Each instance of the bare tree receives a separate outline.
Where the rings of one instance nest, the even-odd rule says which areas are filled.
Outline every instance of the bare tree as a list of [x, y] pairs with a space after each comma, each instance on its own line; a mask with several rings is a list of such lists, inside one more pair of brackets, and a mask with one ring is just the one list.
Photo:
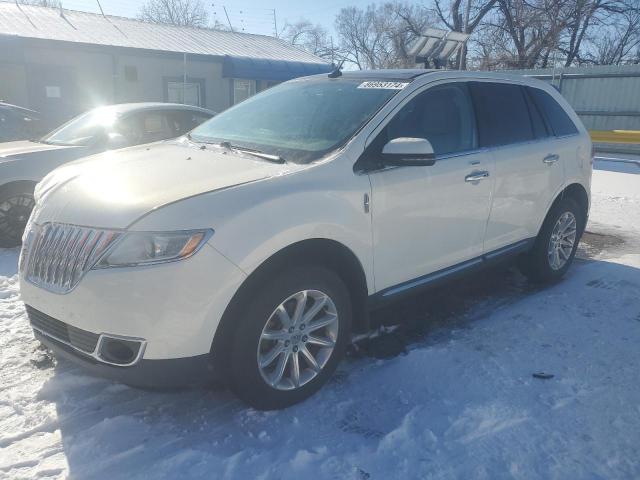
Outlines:
[[341, 9], [335, 20], [335, 28], [338, 33], [340, 42], [340, 51], [343, 58], [354, 65], [359, 69], [389, 68], [410, 66], [412, 62], [408, 55], [409, 47], [426, 27], [433, 22], [427, 9], [420, 5], [398, 2], [391, 2], [378, 5], [372, 4], [363, 9], [356, 7], [349, 7]]
[[314, 24], [306, 19], [301, 19], [294, 23], [286, 23], [283, 29], [282, 37], [291, 44], [320, 57], [329, 59], [333, 62], [338, 54], [337, 49], [334, 45], [326, 29], [318, 24]]
[[523, 68], [546, 67], [552, 64], [558, 54], [564, 66], [601, 63], [614, 64], [632, 62], [639, 46], [640, 26], [640, 0], [497, 0], [497, 8], [482, 25], [482, 30], [474, 39], [477, 57], [474, 64], [486, 68]]
[[[569, 66], [575, 63], [582, 63], [583, 49], [583, 42], [593, 36], [607, 38], [606, 43], [617, 35], [612, 35], [608, 27], [612, 26], [621, 36], [621, 40], [626, 42], [633, 36], [633, 32], [621, 33], [619, 26], [635, 27], [633, 18], [638, 16], [639, 5], [638, 0], [572, 0], [571, 13], [568, 19], [565, 33], [566, 39], [560, 44], [560, 49], [565, 56], [565, 66]], [[603, 46], [598, 40], [597, 47]], [[593, 30], [597, 31], [589, 35]]]
[[[450, 30], [463, 33], [472, 34], [481, 24], [487, 15], [495, 8], [497, 0], [467, 0], [463, 6], [461, 0], [450, 0], [446, 3], [442, 0], [434, 0], [435, 11], [440, 21]], [[466, 69], [467, 63], [467, 45], [459, 52], [460, 58], [460, 69]]]
[[559, 48], [561, 35], [565, 30], [572, 12], [571, 5], [572, 0], [498, 0], [498, 7], [500, 16], [493, 25], [497, 31], [495, 34], [497, 39], [504, 39], [503, 33], [507, 35], [509, 42], [503, 45], [506, 51], [505, 62], [507, 67], [528, 68], [539, 66], [545, 67], [552, 52]]
[[640, 63], [640, 9], [636, 8], [630, 8], [620, 14], [615, 16], [615, 22], [607, 28], [602, 30], [599, 35], [589, 41], [593, 46], [592, 51], [586, 53], [583, 60], [587, 63], [606, 65], [637, 64]]
[[141, 20], [152, 23], [165, 24], [180, 26], [207, 27], [209, 14], [201, 0], [148, 0], [142, 6], [137, 17]]

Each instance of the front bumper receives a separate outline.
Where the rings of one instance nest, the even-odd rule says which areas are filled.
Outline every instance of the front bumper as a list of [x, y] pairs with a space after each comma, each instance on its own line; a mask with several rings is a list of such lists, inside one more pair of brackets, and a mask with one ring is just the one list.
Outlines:
[[[25, 304], [67, 325], [98, 335], [109, 335], [138, 338], [145, 340], [145, 349], [139, 365], [147, 364], [151, 361], [178, 360], [209, 356], [213, 338], [220, 320], [229, 302], [246, 277], [240, 269], [207, 244], [194, 256], [181, 261], [144, 267], [116, 268], [89, 271], [72, 291], [66, 294], [53, 293], [37, 286], [24, 279], [20, 279], [21, 296]], [[131, 369], [137, 365], [129, 367], [107, 366], [104, 371]]]
[[183, 358], [156, 360], [143, 359], [134, 365], [127, 367], [119, 367], [100, 362], [90, 356], [80, 353], [75, 349], [48, 336], [34, 330], [35, 337], [55, 353], [57, 358], [64, 358], [82, 367], [94, 375], [114, 380], [131, 386], [143, 388], [177, 388], [205, 384], [221, 378], [220, 372], [215, 370], [211, 355], [207, 354]]

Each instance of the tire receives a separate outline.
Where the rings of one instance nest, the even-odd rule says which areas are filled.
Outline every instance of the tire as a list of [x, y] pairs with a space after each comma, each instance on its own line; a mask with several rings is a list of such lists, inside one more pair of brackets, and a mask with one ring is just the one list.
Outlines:
[[[586, 214], [576, 201], [568, 196], [556, 202], [549, 211], [531, 251], [521, 257], [519, 264], [521, 272], [532, 281], [538, 283], [546, 283], [558, 280], [565, 274], [573, 262], [580, 239], [585, 227]], [[563, 246], [560, 250], [552, 247], [559, 244]], [[575, 233], [572, 241], [571, 233], [572, 229]], [[564, 231], [562, 225], [567, 225]], [[556, 256], [551, 252], [555, 250]], [[568, 243], [572, 243], [570, 249]]]
[[21, 245], [23, 232], [35, 204], [33, 194], [33, 186], [22, 183], [0, 187], [0, 247], [5, 248], [15, 247]]
[[[281, 409], [303, 401], [322, 387], [332, 375], [343, 356], [351, 332], [352, 308], [348, 290], [339, 276], [330, 270], [317, 266], [307, 266], [288, 269], [276, 275], [260, 289], [249, 294], [250, 300], [235, 319], [236, 327], [231, 334], [232, 347], [227, 355], [228, 381], [231, 390], [244, 402], [259, 410]], [[295, 324], [295, 309], [304, 302], [305, 306], [299, 320]], [[334, 347], [320, 346], [316, 341], [334, 342]], [[312, 355], [316, 364], [315, 371], [306, 354]], [[326, 326], [311, 330], [322, 321], [330, 323]], [[297, 360], [298, 368], [297, 387], [296, 381], [294, 356]], [[283, 364], [284, 372], [278, 381], [278, 371]], [[317, 313], [312, 312], [317, 304], [320, 308]], [[263, 369], [259, 365], [259, 357], [263, 362]]]

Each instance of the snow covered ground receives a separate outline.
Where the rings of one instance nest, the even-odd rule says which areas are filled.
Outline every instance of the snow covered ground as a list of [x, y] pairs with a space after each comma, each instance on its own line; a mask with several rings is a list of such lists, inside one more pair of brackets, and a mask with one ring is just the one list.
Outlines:
[[[513, 270], [492, 272], [472, 279], [455, 291], [451, 288], [396, 308], [395, 314], [407, 320], [401, 329], [367, 343], [344, 362], [335, 378], [315, 397], [286, 411], [263, 413], [246, 408], [226, 392], [206, 389], [169, 393], [145, 392], [88, 376], [65, 361], [57, 363], [34, 341], [20, 300], [16, 271], [17, 250], [0, 250], [0, 479], [72, 477], [82, 479], [270, 478], [423, 479], [627, 479], [640, 477], [640, 168], [632, 165], [603, 166], [594, 175], [592, 217], [579, 260], [561, 283], [543, 289], [530, 286]], [[533, 372], [549, 372], [555, 377], [545, 380], [531, 377]]]

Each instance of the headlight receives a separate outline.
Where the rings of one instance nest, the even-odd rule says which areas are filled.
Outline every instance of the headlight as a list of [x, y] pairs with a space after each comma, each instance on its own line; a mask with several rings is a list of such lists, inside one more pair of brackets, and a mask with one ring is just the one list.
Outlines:
[[134, 232], [123, 235], [96, 265], [94, 268], [102, 268], [147, 265], [170, 262], [187, 258], [196, 253], [213, 234], [213, 230], [200, 230], [198, 231], [161, 232], [156, 233], [150, 232]]

